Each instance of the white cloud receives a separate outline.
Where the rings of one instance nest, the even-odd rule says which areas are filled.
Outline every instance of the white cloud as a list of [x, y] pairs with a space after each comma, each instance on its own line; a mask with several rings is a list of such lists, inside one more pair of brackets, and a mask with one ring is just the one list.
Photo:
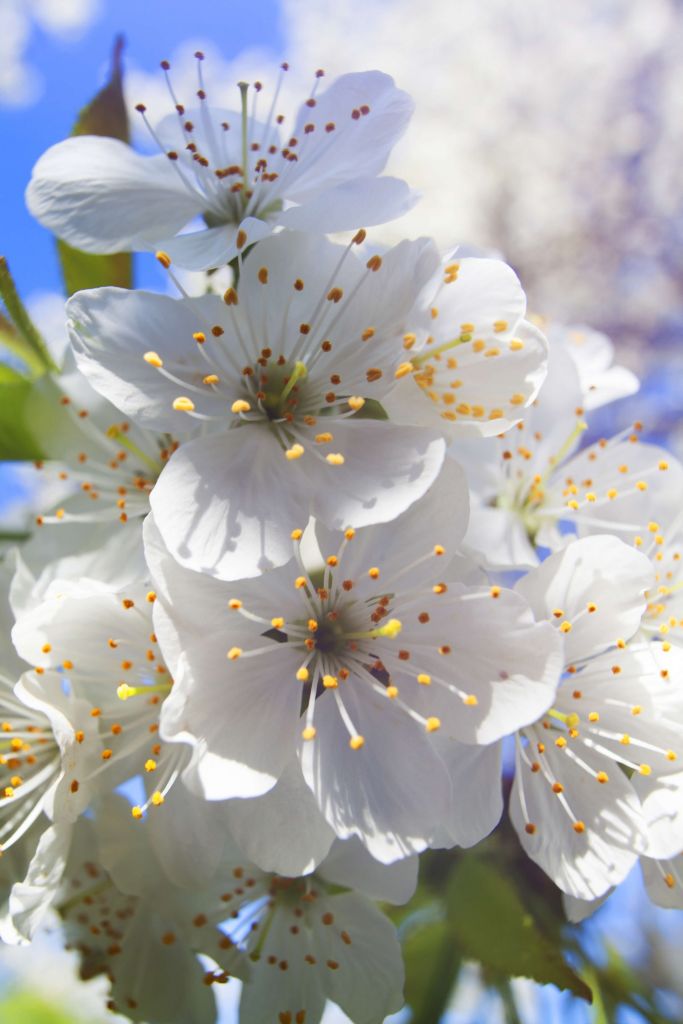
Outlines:
[[35, 102], [41, 96], [43, 81], [39, 71], [27, 62], [27, 51], [33, 30], [36, 26], [48, 33], [64, 37], [78, 37], [89, 25], [101, 10], [101, 0], [0, 0], [0, 105], [11, 106], [24, 106]]

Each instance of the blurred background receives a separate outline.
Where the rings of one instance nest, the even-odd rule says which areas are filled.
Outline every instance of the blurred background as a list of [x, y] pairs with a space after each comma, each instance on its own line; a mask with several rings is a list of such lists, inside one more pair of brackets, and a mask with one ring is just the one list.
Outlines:
[[[22, 197], [33, 163], [48, 146], [68, 135], [77, 113], [106, 77], [114, 36], [124, 33], [127, 98], [164, 113], [169, 108], [158, 61], [170, 58], [179, 90], [194, 88], [192, 52], [202, 48], [211, 101], [235, 105], [234, 84], [241, 78], [269, 80], [283, 58], [291, 63], [290, 92], [302, 99], [317, 67], [330, 74], [375, 67], [390, 73], [416, 100], [415, 120], [388, 168], [425, 194], [415, 211], [372, 235], [378, 242], [431, 233], [444, 249], [459, 243], [503, 256], [519, 273], [533, 312], [567, 324], [588, 324], [609, 334], [620, 359], [643, 379], [639, 395], [603, 410], [595, 428], [605, 435], [638, 418], [648, 434], [683, 455], [683, 114], [683, 0], [577, 0], [561, 5], [544, 0], [420, 0], [270, 0], [0, 0], [0, 136], [3, 140], [1, 249], [38, 320], [59, 333], [61, 316], [60, 279], [52, 238], [28, 216]], [[650, 908], [636, 874], [582, 930], [580, 940], [597, 963], [624, 970], [656, 986], [664, 1020], [683, 1020], [683, 915]], [[0, 951], [0, 1024], [72, 1024], [110, 1020], [101, 986], [75, 989], [73, 962], [48, 937], [39, 949]], [[462, 970], [448, 1023], [610, 1021], [564, 993], [515, 981], [506, 1001], [489, 991], [475, 965]], [[0, 479], [4, 509], [24, 499], [22, 475], [7, 466]], [[152, 257], [137, 259], [137, 285], [165, 287]], [[221, 1020], [235, 1020], [233, 986], [228, 985]], [[657, 1019], [622, 1008], [618, 1024]], [[331, 1011], [326, 1024], [344, 1019]]]

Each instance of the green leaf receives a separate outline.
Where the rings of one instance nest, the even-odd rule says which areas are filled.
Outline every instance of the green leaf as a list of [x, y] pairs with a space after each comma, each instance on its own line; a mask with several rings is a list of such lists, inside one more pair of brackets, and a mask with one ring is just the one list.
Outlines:
[[0, 1002], [0, 1020], [12, 1024], [74, 1024], [74, 1020], [67, 1011], [56, 1005], [52, 1002], [48, 1002], [38, 995], [24, 990], [20, 990], [11, 994], [8, 998]]
[[460, 965], [460, 957], [450, 929], [449, 921], [441, 920], [417, 927], [409, 933], [403, 943], [403, 950], [406, 973], [405, 998], [411, 1010], [411, 1021], [416, 1024], [438, 1021], [443, 1013], [454, 985]]
[[35, 460], [43, 457], [41, 450], [28, 425], [28, 406], [34, 386], [32, 382], [4, 364], [0, 364], [0, 460], [5, 461]]
[[447, 897], [450, 926], [463, 956], [480, 962], [488, 973], [504, 978], [523, 976], [542, 984], [551, 983], [591, 1002], [592, 992], [586, 983], [574, 973], [562, 957], [560, 949], [543, 933], [523, 905], [511, 881], [487, 863], [466, 855], [456, 866], [451, 875]]
[[[129, 126], [123, 91], [123, 79], [121, 56], [124, 44], [122, 37], [118, 37], [114, 45], [110, 77], [106, 84], [80, 113], [71, 135], [96, 135], [114, 138], [127, 143], [129, 139]], [[82, 252], [60, 240], [57, 244], [66, 291], [69, 296], [79, 290], [109, 285], [131, 289], [133, 281], [131, 253], [100, 255]]]
[[47, 370], [52, 372], [57, 368], [42, 337], [32, 321], [18, 293], [6, 259], [0, 256], [0, 295], [10, 319], [0, 316], [0, 344], [20, 358], [32, 373], [39, 374]]

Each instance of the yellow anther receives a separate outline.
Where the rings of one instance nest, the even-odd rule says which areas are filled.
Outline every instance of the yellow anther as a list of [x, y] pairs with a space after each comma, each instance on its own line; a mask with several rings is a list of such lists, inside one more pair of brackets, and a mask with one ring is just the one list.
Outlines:
[[344, 456], [340, 453], [330, 453], [326, 455], [326, 460], [330, 465], [337, 466], [343, 465], [345, 461]]
[[155, 253], [155, 257], [160, 264], [166, 269], [170, 267], [172, 262], [169, 254], [164, 251], [159, 250]]
[[318, 621], [310, 617], [307, 622], [307, 627], [310, 632], [316, 632], [318, 629]]
[[380, 575], [380, 571], [378, 567], [371, 567], [368, 571], [368, 576], [372, 579], [378, 579]]
[[509, 347], [511, 351], [519, 351], [523, 349], [524, 345], [522, 341], [518, 339], [512, 339], [509, 343]]
[[175, 411], [191, 412], [195, 410], [195, 406], [192, 400], [186, 396], [179, 396], [173, 401], [172, 406]]
[[300, 576], [295, 579], [294, 584], [295, 588], [300, 589], [306, 586], [307, 582], [307, 577]]
[[245, 413], [251, 411], [251, 406], [249, 402], [243, 399], [238, 399], [232, 403], [231, 407], [231, 411], [236, 414]]
[[239, 300], [237, 291], [233, 287], [229, 287], [226, 291], [223, 296], [223, 300], [226, 305], [237, 305]]
[[649, 776], [652, 771], [651, 766], [645, 763], [642, 763], [639, 768], [639, 773], [644, 776]]
[[365, 740], [363, 736], [359, 735], [355, 735], [350, 738], [349, 743], [350, 748], [355, 751], [360, 749], [365, 745]]
[[323, 432], [315, 435], [315, 442], [319, 444], [329, 443], [334, 440], [332, 433], [327, 432]]
[[144, 767], [146, 772], [152, 772], [156, 770], [157, 766], [157, 762], [153, 759], [149, 759], [145, 762]]
[[562, 735], [555, 740], [555, 745], [561, 749], [567, 746], [567, 741]]
[[676, 761], [677, 759], [677, 755], [674, 751], [670, 750], [666, 752], [666, 756], [669, 761]]
[[302, 666], [297, 670], [296, 675], [296, 679], [301, 682], [306, 682], [310, 679], [310, 674], [307, 668]]
[[599, 771], [596, 776], [597, 781], [602, 784], [607, 783], [609, 778], [606, 772], [602, 771]]
[[352, 527], [345, 530], [344, 535], [345, 539], [348, 541], [352, 540], [355, 536], [355, 531]]
[[302, 730], [301, 736], [304, 740], [309, 741], [315, 738], [316, 734], [316, 729], [312, 726], [308, 726]]
[[237, 660], [241, 656], [243, 652], [241, 648], [234, 646], [227, 652], [227, 656], [228, 660]]
[[594, 502], [597, 500], [597, 496], [595, 492], [589, 491], [590, 492], [586, 492], [585, 496], [586, 500], [590, 502]]
[[132, 817], [136, 820], [140, 820], [143, 816], [143, 812], [141, 806], [132, 806], [131, 811]]
[[425, 723], [425, 727], [426, 731], [430, 733], [439, 730], [441, 726], [441, 720], [437, 717], [433, 716], [428, 718]]
[[572, 628], [572, 625], [567, 619], [560, 624], [559, 628], [560, 632], [566, 634], [570, 632]]
[[347, 399], [347, 403], [353, 411], [359, 411], [363, 407], [365, 403], [365, 399], [359, 396], [351, 396]]
[[285, 455], [287, 459], [291, 461], [300, 458], [304, 453], [304, 449], [302, 445], [296, 442], [291, 448], [285, 450]]
[[608, 499], [612, 500], [616, 498], [618, 494], [618, 493], [617, 489], [613, 488], [609, 488], [606, 493], [608, 498]]
[[581, 834], [585, 832], [586, 828], [585, 823], [581, 821], [577, 821], [573, 823], [573, 829], [577, 834]]
[[660, 531], [660, 525], [654, 521], [648, 522], [648, 532], [656, 533]]
[[648, 489], [648, 485], [646, 481], [639, 480], [635, 484], [636, 490], [643, 492]]
[[414, 371], [414, 365], [409, 360], [400, 364], [396, 370], [394, 375], [396, 379], [400, 379], [410, 374]]
[[442, 545], [436, 544], [433, 549], [433, 554], [436, 556], [441, 556], [445, 554], [445, 549]]
[[567, 501], [567, 507], [573, 510], [578, 510], [580, 506], [579, 507], [579, 502], [574, 499]]
[[389, 699], [394, 699], [398, 696], [399, 692], [397, 687], [393, 685], [389, 685], [386, 689], [386, 694]]
[[642, 712], [642, 707], [639, 705], [634, 705], [631, 709], [631, 713], [633, 716], [637, 716], [641, 714]]
[[496, 585], [491, 587], [489, 592], [491, 597], [495, 599], [499, 598], [501, 591], [501, 587]]
[[336, 689], [338, 686], [338, 681], [337, 677], [328, 674], [323, 675], [322, 680], [323, 687], [327, 689]]
[[468, 694], [463, 699], [463, 703], [467, 706], [478, 706], [478, 700], [475, 694]]
[[589, 602], [587, 605], [587, 611], [590, 613], [594, 613], [597, 609], [597, 605], [593, 602]]
[[195, 332], [192, 336], [194, 341], [200, 344], [204, 344], [206, 340], [206, 335], [202, 332]]
[[661, 472], [662, 471], [668, 470], [669, 466], [668, 462], [664, 461], [666, 460], [662, 460], [658, 462], [658, 468]]
[[117, 695], [119, 699], [124, 701], [130, 697], [134, 696], [136, 692], [135, 688], [126, 683], [123, 683], [117, 687]]
[[203, 379], [203, 383], [206, 385], [211, 385], [218, 384], [220, 379], [216, 374], [207, 374]]
[[148, 364], [157, 368], [161, 368], [163, 365], [163, 361], [159, 355], [154, 351], [147, 351], [143, 356], [144, 361], [148, 363]]
[[425, 673], [421, 673], [417, 675], [417, 682], [422, 685], [430, 685], [432, 680], [430, 675]]
[[509, 325], [507, 321], [503, 320], [496, 320], [493, 324], [493, 328], [496, 333], [501, 333], [507, 330]]
[[229, 600], [228, 607], [232, 610], [240, 610], [243, 606], [243, 602], [238, 599], [234, 598]]
[[152, 795], [151, 799], [152, 805], [159, 806], [164, 803], [164, 797], [162, 793], [156, 790]]
[[623, 734], [620, 739], [620, 744], [625, 746], [630, 744], [631, 740], [629, 735], [627, 734]]
[[399, 635], [402, 629], [402, 623], [399, 619], [393, 618], [377, 630], [375, 635], [387, 637], [393, 639]]
[[283, 617], [273, 617], [271, 620], [271, 624], [273, 628], [281, 630], [285, 626], [285, 621]]
[[600, 716], [598, 712], [590, 712], [588, 716], [588, 720], [593, 723], [597, 722], [600, 720]]

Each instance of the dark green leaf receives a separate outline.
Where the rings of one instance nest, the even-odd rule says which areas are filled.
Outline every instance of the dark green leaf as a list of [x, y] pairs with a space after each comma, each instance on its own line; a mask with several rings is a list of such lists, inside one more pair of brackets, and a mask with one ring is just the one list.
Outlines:
[[28, 406], [34, 384], [4, 364], [0, 364], [0, 460], [5, 461], [35, 460], [43, 457], [40, 449], [27, 423]]
[[488, 973], [505, 978], [519, 976], [528, 977], [542, 984], [551, 983], [590, 1002], [592, 998], [591, 990], [571, 969], [563, 958], [560, 949], [542, 932], [524, 907], [512, 883], [492, 866], [471, 856], [466, 856], [458, 863], [452, 873], [447, 897], [450, 926], [463, 956], [480, 962]]
[[[107, 83], [80, 113], [71, 135], [97, 135], [115, 138], [125, 142], [129, 142], [129, 127], [123, 92], [123, 80], [121, 58], [123, 39], [119, 37], [114, 44], [111, 73]], [[78, 290], [109, 285], [128, 288], [132, 287], [132, 256], [128, 253], [101, 255], [82, 252], [59, 240], [58, 249], [66, 291], [69, 296]]]

